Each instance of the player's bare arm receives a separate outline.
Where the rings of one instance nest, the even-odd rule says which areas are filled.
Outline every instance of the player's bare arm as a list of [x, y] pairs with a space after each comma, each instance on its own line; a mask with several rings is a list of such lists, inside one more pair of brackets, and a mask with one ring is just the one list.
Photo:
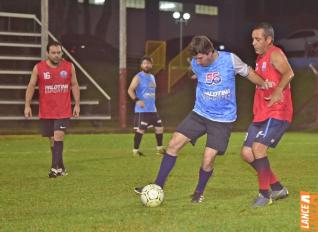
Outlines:
[[141, 100], [137, 99], [137, 97], [135, 93], [135, 91], [139, 84], [139, 80], [137, 76], [135, 76], [132, 80], [132, 81], [128, 89], [128, 94], [133, 101], [136, 101], [136, 105], [137, 103], [140, 107], [144, 108], [144, 102]]
[[197, 76], [196, 75], [192, 70], [191, 68], [190, 73], [190, 79], [195, 80], [197, 79]]
[[27, 118], [32, 117], [32, 110], [30, 105], [33, 97], [36, 85], [37, 85], [38, 75], [37, 67], [35, 66], [34, 66], [29, 83], [27, 87], [25, 98], [25, 103], [24, 116]]
[[269, 100], [269, 102], [268, 106], [271, 106], [277, 102], [281, 101], [283, 96], [282, 93], [283, 91], [288, 85], [294, 76], [294, 73], [286, 57], [286, 56], [279, 52], [273, 52], [270, 57], [271, 63], [280, 74], [281, 72], [282, 77], [280, 82], [275, 89], [273, 93], [268, 100]]
[[72, 66], [72, 70], [71, 85], [72, 93], [74, 100], [75, 103], [73, 111], [73, 116], [75, 117], [79, 117], [80, 111], [80, 94], [79, 85], [77, 80], [76, 73], [74, 66], [73, 64]]

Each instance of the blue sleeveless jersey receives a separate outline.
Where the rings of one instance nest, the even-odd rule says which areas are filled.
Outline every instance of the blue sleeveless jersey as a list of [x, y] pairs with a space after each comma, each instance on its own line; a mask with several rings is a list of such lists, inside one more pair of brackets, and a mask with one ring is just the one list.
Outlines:
[[135, 111], [136, 113], [149, 112], [157, 112], [156, 106], [155, 103], [155, 99], [156, 85], [155, 78], [152, 74], [148, 74], [143, 72], [140, 72], [136, 75], [139, 80], [139, 84], [135, 90], [137, 98], [144, 101], [146, 107], [142, 108], [139, 105], [135, 104]]
[[[196, 90], [196, 96], [195, 105], [193, 111], [209, 120], [221, 122], [231, 122], [235, 121], [237, 117], [236, 112], [237, 110], [235, 88], [235, 76], [237, 72], [233, 59], [233, 55], [237, 58], [234, 54], [227, 52], [222, 52], [218, 51], [218, 58], [210, 65], [205, 67], [198, 64], [195, 59], [192, 59], [191, 63], [193, 71], [197, 77], [198, 82]], [[243, 63], [245, 70], [248, 69], [247, 65]]]

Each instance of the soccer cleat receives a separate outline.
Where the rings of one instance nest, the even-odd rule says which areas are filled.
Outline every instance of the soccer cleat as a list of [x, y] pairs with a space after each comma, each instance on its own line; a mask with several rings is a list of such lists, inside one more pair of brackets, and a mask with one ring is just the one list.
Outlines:
[[49, 178], [56, 178], [58, 175], [58, 171], [56, 169], [52, 168], [51, 167], [49, 174], [48, 173]]
[[273, 199], [269, 198], [264, 197], [260, 192], [252, 207], [254, 208], [267, 206], [268, 205], [272, 204], [272, 200]]
[[163, 155], [166, 153], [166, 150], [163, 148], [158, 149], [157, 147], [157, 150], [156, 155], [160, 155], [158, 156]]
[[203, 193], [201, 192], [194, 192], [191, 196], [192, 200], [190, 201], [193, 203], [201, 203], [204, 199]]
[[145, 156], [143, 153], [136, 149], [133, 149], [133, 155], [134, 157], [138, 157]]
[[289, 193], [287, 188], [285, 187], [284, 187], [280, 190], [276, 191], [272, 191], [270, 195], [273, 200], [277, 200], [282, 199], [287, 197]]
[[57, 176], [67, 176], [68, 174], [66, 170], [66, 169], [59, 168], [58, 170], [57, 168]]
[[135, 187], [134, 190], [135, 193], [140, 195], [141, 194], [144, 187]]

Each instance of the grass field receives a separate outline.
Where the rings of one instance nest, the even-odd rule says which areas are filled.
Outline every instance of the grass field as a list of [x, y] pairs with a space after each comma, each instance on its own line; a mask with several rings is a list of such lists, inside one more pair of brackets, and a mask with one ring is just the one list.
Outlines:
[[[196, 184], [205, 138], [200, 139], [195, 147], [188, 145], [181, 152], [174, 169], [165, 187], [166, 198], [162, 206], [155, 208], [147, 208], [140, 204], [139, 198], [132, 191], [134, 186], [152, 182], [156, 175], [161, 159], [154, 154], [155, 140], [153, 134], [147, 134], [142, 142], [142, 149], [147, 156], [143, 158], [135, 158], [131, 156], [132, 134], [80, 135], [69, 135], [65, 142], [65, 162], [69, 172], [69, 176], [50, 180], [47, 176], [51, 157], [46, 139], [36, 136], [0, 136], [0, 187], [0, 231], [152, 231], [187, 231], [191, 232], [202, 231], [286, 231], [290, 232], [299, 231], [299, 191], [318, 192], [317, 170], [318, 152], [318, 134], [288, 133], [276, 149], [270, 152], [271, 166], [291, 192], [287, 199], [279, 201], [268, 207], [260, 209], [252, 209], [250, 205], [257, 192], [257, 179], [252, 169], [242, 162], [238, 154], [244, 135], [243, 133], [233, 133], [226, 156], [217, 158], [214, 177], [210, 180], [205, 193], [205, 202], [197, 205], [190, 203], [190, 196]], [[165, 135], [166, 143], [171, 135]]]

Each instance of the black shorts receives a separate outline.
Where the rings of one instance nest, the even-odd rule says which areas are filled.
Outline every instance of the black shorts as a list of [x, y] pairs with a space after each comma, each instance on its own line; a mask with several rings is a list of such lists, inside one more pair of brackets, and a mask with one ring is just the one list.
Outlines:
[[65, 132], [67, 128], [68, 128], [70, 123], [70, 119], [68, 118], [64, 118], [66, 119], [41, 119], [41, 126], [42, 136], [45, 137], [53, 137], [54, 135], [54, 131], [63, 131]]
[[206, 148], [207, 147], [214, 149], [218, 151], [217, 155], [223, 155], [226, 151], [231, 133], [232, 127], [233, 127], [231, 122], [219, 122], [213, 121], [199, 115], [195, 112], [191, 111], [183, 121], [179, 125], [176, 130], [178, 132], [190, 139], [192, 144], [194, 145], [197, 139], [203, 135], [207, 134]]
[[261, 122], [255, 122], [251, 123], [248, 129], [245, 140], [243, 145], [248, 147], [252, 147], [253, 143], [257, 142], [272, 148], [276, 147], [283, 135], [286, 131], [290, 125], [288, 121], [285, 121], [272, 118], [270, 118], [265, 121]]
[[134, 129], [138, 129], [145, 130], [149, 127], [153, 126], [154, 127], [162, 127], [162, 121], [159, 116], [157, 112], [146, 112], [144, 113], [135, 113], [134, 120]]

